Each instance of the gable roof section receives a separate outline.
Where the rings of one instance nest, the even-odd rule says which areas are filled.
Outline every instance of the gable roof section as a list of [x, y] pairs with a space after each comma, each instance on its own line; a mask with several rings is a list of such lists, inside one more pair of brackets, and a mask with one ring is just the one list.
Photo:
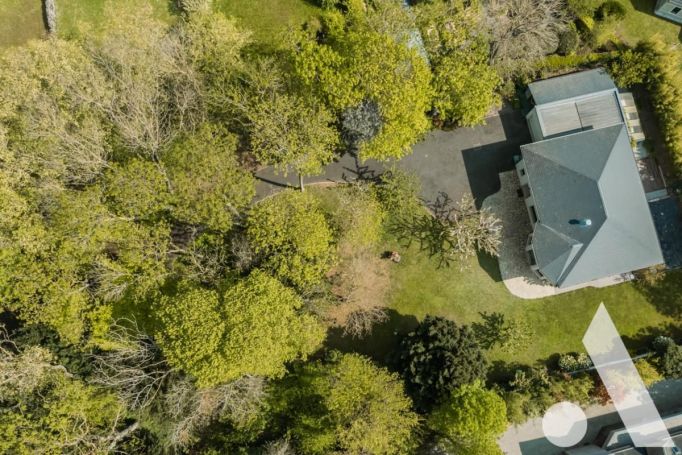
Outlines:
[[604, 69], [599, 68], [591, 70], [578, 72], [543, 80], [537, 81], [529, 84], [528, 88], [537, 106], [540, 105], [582, 96], [599, 92], [610, 90], [616, 90], [615, 84]]
[[[538, 218], [533, 235], [533, 248], [537, 263], [543, 275], [560, 287], [567, 287], [604, 277], [639, 269], [663, 262], [657, 236], [633, 156], [624, 123], [613, 126], [571, 134], [522, 146], [522, 152]], [[591, 226], [580, 226], [576, 220], [591, 220]]]

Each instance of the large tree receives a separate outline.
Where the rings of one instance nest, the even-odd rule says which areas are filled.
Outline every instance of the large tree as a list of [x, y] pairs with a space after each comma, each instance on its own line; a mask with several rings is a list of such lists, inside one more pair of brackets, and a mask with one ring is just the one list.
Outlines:
[[177, 295], [164, 297], [155, 305], [155, 316], [161, 324], [156, 336], [171, 365], [192, 375], [201, 387], [209, 387], [228, 382], [246, 374], [276, 377], [284, 375], [286, 362], [307, 356], [316, 349], [324, 337], [324, 330], [311, 315], [299, 314], [303, 302], [294, 292], [263, 272], [255, 270], [245, 279], [228, 288], [222, 298], [214, 291], [191, 287], [180, 289]]
[[447, 400], [432, 412], [428, 420], [428, 427], [441, 437], [445, 438], [456, 454], [469, 454], [473, 455], [502, 454], [501, 450], [496, 446], [495, 440], [507, 427], [507, 412], [504, 400], [494, 392], [484, 388], [479, 381], [471, 384], [466, 384], [452, 390]]
[[302, 452], [306, 454], [323, 454], [339, 451], [352, 454], [368, 453], [382, 455], [409, 453], [414, 444], [415, 433], [418, 426], [418, 417], [411, 409], [411, 402], [404, 394], [403, 385], [398, 376], [376, 366], [368, 359], [356, 354], [345, 354], [328, 364], [320, 363], [308, 367], [298, 378], [297, 390], [292, 401], [287, 403], [292, 407], [287, 411], [295, 416], [291, 431]]
[[318, 284], [329, 269], [334, 259], [332, 243], [333, 239], [332, 232], [313, 194], [290, 191], [286, 191], [255, 205], [246, 221], [246, 234], [253, 251], [262, 258], [262, 266], [284, 281], [302, 289]]
[[499, 97], [495, 91], [501, 80], [489, 63], [490, 46], [483, 27], [480, 6], [477, 2], [470, 3], [438, 1], [421, 3], [417, 7], [418, 22], [430, 60], [433, 74], [434, 101], [433, 105], [440, 119], [447, 123], [462, 126], [471, 126], [482, 123], [486, 115], [495, 103], [499, 102]]
[[406, 336], [401, 343], [398, 362], [408, 388], [421, 408], [428, 409], [442, 401], [454, 388], [484, 378], [487, 370], [487, 361], [472, 330], [467, 326], [460, 326], [449, 320], [439, 317], [427, 316], [417, 329]]
[[218, 126], [205, 123], [194, 133], [184, 136], [174, 143], [170, 149], [162, 154], [161, 160], [166, 170], [174, 202], [173, 216], [180, 221], [190, 224], [203, 225], [210, 229], [226, 231], [230, 229], [234, 219], [251, 201], [255, 193], [255, 181], [252, 175], [240, 166], [236, 156], [237, 139]]
[[357, 145], [361, 159], [373, 158], [380, 159], [399, 158], [409, 153], [410, 148], [429, 127], [429, 122], [425, 115], [430, 103], [430, 72], [424, 59], [415, 48], [409, 48], [405, 37], [397, 37], [376, 31], [371, 27], [360, 8], [350, 8], [345, 15], [336, 10], [327, 11], [323, 17], [324, 29], [321, 40], [302, 36], [294, 56], [296, 73], [305, 87], [321, 98], [338, 115], [350, 108], [356, 108], [364, 103], [376, 103], [381, 117], [382, 124], [372, 137], [363, 140]]
[[101, 453], [114, 450], [118, 442], [138, 427], [136, 422], [124, 428], [124, 417], [125, 409], [113, 394], [105, 390], [87, 385], [66, 370], [64, 366], [57, 363], [49, 350], [36, 346], [18, 347], [3, 337], [0, 352], [0, 438], [0, 452], [19, 454], [46, 453]]
[[558, 46], [560, 33], [566, 30], [568, 19], [563, 0], [487, 0], [484, 6], [487, 24], [491, 39], [491, 61], [504, 77], [508, 79], [516, 75], [525, 73], [531, 70], [540, 58], [555, 51]]
[[253, 155], [262, 163], [274, 165], [277, 170], [286, 173], [293, 170], [301, 176], [317, 174], [321, 172], [323, 166], [333, 159], [338, 140], [338, 134], [333, 126], [334, 117], [324, 106], [313, 97], [302, 93], [298, 93], [294, 85], [287, 83], [288, 79], [273, 59], [265, 59], [257, 61], [242, 78], [241, 84], [235, 85], [233, 98], [231, 102], [238, 114], [243, 117]]
[[180, 134], [193, 129], [204, 117], [200, 78], [192, 63], [191, 54], [184, 45], [179, 32], [170, 31], [166, 24], [155, 17], [151, 5], [139, 4], [132, 8], [124, 2], [120, 4], [108, 2], [103, 11], [106, 30], [99, 33], [88, 31], [86, 44], [95, 62], [115, 91], [110, 103], [102, 105], [104, 112], [113, 125], [119, 143], [130, 152], [157, 159], [160, 152]]

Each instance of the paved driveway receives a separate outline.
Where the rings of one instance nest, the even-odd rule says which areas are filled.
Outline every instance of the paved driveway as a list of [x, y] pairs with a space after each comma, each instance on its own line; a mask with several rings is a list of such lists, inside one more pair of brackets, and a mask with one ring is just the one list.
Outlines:
[[[523, 115], [519, 111], [506, 107], [499, 114], [488, 118], [486, 124], [470, 128], [460, 128], [450, 131], [434, 130], [413, 148], [413, 153], [397, 162], [397, 166], [414, 173], [422, 180], [422, 197], [427, 201], [434, 201], [439, 192], [445, 192], [455, 201], [460, 200], [464, 193], [471, 193], [479, 206], [486, 197], [497, 192], [500, 188], [499, 173], [513, 168], [513, 156], [519, 153], [519, 146], [531, 141]], [[325, 167], [323, 174], [305, 178], [306, 184], [347, 181], [363, 177], [371, 177], [381, 172], [385, 166], [373, 159], [360, 164], [353, 155], [347, 154]], [[267, 167], [256, 173], [257, 183], [257, 200], [288, 187], [298, 187], [298, 176], [293, 173], [284, 176]]]
[[498, 115], [488, 118], [485, 125], [469, 128], [460, 128], [449, 131], [435, 130], [429, 133], [423, 141], [415, 145], [413, 153], [398, 162], [398, 166], [419, 175], [422, 183], [422, 197], [428, 201], [434, 201], [439, 192], [445, 192], [455, 201], [459, 201], [466, 192], [473, 195], [479, 207], [486, 197], [497, 192], [501, 188], [498, 174], [513, 168], [513, 156], [520, 153], [519, 146], [531, 142], [525, 120], [520, 111], [505, 107]]

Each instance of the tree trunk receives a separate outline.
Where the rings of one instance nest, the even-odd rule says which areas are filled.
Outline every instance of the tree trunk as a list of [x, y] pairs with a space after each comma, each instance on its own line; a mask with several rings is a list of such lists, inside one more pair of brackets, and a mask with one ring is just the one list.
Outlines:
[[49, 34], [56, 34], [57, 24], [57, 18], [55, 0], [43, 0], [43, 10], [45, 23], [47, 30]]
[[305, 192], [303, 180], [303, 175], [299, 173], [299, 187], [301, 192]]

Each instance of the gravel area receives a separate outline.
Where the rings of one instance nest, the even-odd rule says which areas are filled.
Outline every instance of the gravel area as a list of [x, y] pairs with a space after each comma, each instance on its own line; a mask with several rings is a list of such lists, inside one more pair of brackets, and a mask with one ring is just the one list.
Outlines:
[[515, 171], [509, 171], [499, 174], [501, 186], [500, 191], [486, 198], [483, 202], [482, 207], [487, 208], [497, 215], [502, 222], [502, 240], [498, 259], [501, 276], [506, 287], [514, 295], [523, 299], [536, 299], [560, 294], [586, 287], [604, 287], [628, 281], [632, 277], [619, 275], [605, 278], [577, 286], [561, 289], [543, 282], [531, 270], [525, 248], [528, 236], [532, 230], [525, 205], [521, 197], [517, 193], [519, 186], [518, 178]]

